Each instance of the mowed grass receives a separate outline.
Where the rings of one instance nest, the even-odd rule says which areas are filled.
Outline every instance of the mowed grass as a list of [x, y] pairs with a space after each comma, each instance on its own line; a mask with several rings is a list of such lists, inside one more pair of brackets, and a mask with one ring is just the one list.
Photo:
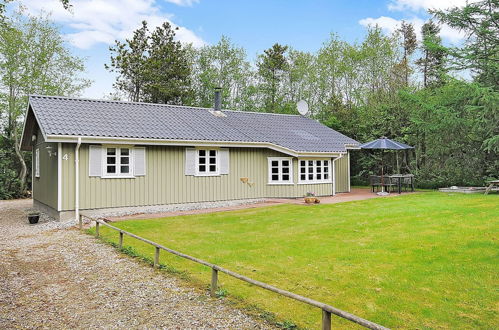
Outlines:
[[[238, 211], [147, 220], [123, 221], [113, 225], [171, 248], [208, 261], [263, 282], [318, 300], [391, 328], [474, 328], [495, 329], [499, 323], [498, 239], [499, 223], [499, 195], [472, 195], [429, 192], [330, 205], [283, 205]], [[244, 283], [220, 273], [219, 280], [230, 296], [240, 298], [248, 306], [254, 306], [273, 313], [281, 320], [289, 320], [301, 327], [316, 328], [320, 327], [321, 314], [320, 310]], [[181, 271], [187, 271], [194, 281], [208, 286], [212, 270], [161, 251], [161, 262]], [[155, 248], [125, 236], [125, 245], [131, 245], [142, 255], [152, 258]], [[358, 326], [333, 316], [333, 328], [349, 328]], [[102, 234], [107, 239], [117, 242], [118, 234], [102, 227]]]

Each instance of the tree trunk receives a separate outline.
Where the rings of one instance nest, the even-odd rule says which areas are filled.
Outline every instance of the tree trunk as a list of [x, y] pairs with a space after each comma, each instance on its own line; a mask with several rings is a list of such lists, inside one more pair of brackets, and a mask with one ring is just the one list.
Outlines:
[[398, 152], [395, 152], [396, 162], [397, 175], [398, 174], [400, 174], [401, 170], [400, 172], [400, 168], [399, 157]]
[[[405, 79], [405, 85], [408, 86], [409, 84], [409, 77], [408, 58], [407, 58], [408, 56], [406, 47], [404, 46], [404, 55], [403, 55]], [[405, 44], [405, 38], [404, 40], [404, 44]]]
[[429, 55], [428, 52], [429, 51], [425, 51], [425, 57], [424, 66], [423, 77], [424, 85], [422, 85], [426, 88], [428, 84], [427, 81], [428, 62]]
[[22, 153], [20, 149], [19, 141], [17, 132], [15, 131], [13, 135], [14, 137], [14, 146], [15, 152], [21, 166], [20, 172], [18, 177], [20, 181], [20, 191], [21, 195], [24, 195], [26, 191], [26, 185], [27, 167]]
[[[8, 121], [7, 136], [9, 140], [11, 140], [13, 136], [14, 135], [15, 135], [14, 125], [15, 121], [14, 116], [16, 95], [15, 94], [15, 90], [14, 88], [11, 84], [9, 87], [9, 92], [8, 109], [9, 113], [8, 114]], [[11, 77], [10, 80], [12, 79]]]

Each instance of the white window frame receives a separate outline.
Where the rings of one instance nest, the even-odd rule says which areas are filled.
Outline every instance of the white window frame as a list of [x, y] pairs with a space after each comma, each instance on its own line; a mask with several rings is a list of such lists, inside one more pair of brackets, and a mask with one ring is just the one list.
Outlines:
[[[268, 184], [271, 185], [293, 185], [294, 183], [293, 164], [293, 158], [291, 157], [268, 157]], [[289, 180], [285, 181], [281, 179], [284, 174], [282, 171], [282, 161], [283, 161], [285, 160], [289, 161]], [[275, 181], [276, 180], [272, 180], [272, 162], [274, 161], [278, 161], [278, 167], [279, 171], [278, 172], [279, 180]]]
[[[298, 184], [316, 184], [331, 183], [333, 182], [332, 173], [332, 160], [328, 158], [320, 158], [322, 159], [314, 158], [298, 158]], [[313, 178], [311, 181], [309, 178], [309, 161], [313, 161]], [[318, 180], [317, 177], [318, 171], [317, 161], [321, 161], [321, 172], [322, 179]], [[322, 164], [326, 161], [328, 162], [327, 169], [328, 167], [328, 179], [324, 179], [324, 173], [327, 173], [323, 170], [327, 167]], [[306, 162], [304, 168], [301, 164], [302, 160]], [[305, 179], [302, 179], [302, 174], [306, 174], [305, 175]], [[301, 170], [305, 169], [304, 173]]]
[[40, 178], [40, 150], [41, 149], [37, 148], [35, 150], [35, 176], [36, 178]]
[[[119, 145], [102, 145], [102, 178], [135, 178], [134, 173], [134, 159], [133, 146]], [[116, 164], [112, 164], [116, 167], [116, 173], [107, 173], [107, 150], [112, 148], [116, 149]], [[129, 166], [129, 173], [121, 173], [121, 149], [129, 149], [129, 164], [125, 164]]]
[[[214, 148], [198, 148], [197, 150], [196, 148], [195, 161], [195, 176], [220, 176], [220, 153], [218, 149]], [[214, 172], [208, 170], [210, 165], [209, 162], [210, 157], [209, 155], [210, 151], [215, 151], [216, 155], [215, 156], [216, 161], [215, 165], [216, 169]], [[199, 159], [200, 161], [200, 151], [202, 151], [203, 149], [206, 153], [205, 157], [206, 159], [206, 163], [204, 164], [200, 164]], [[199, 171], [199, 165], [205, 165], [207, 170], [203, 172]]]

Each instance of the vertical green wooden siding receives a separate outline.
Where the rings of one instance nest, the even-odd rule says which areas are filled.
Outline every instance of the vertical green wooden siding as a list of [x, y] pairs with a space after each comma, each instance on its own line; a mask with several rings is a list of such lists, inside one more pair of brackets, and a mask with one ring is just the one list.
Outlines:
[[[33, 195], [33, 199], [36, 200], [57, 210], [58, 205], [57, 186], [57, 165], [58, 167], [57, 157], [58, 145], [55, 143], [45, 143], [42, 136], [39, 132], [36, 144], [33, 148], [32, 157], [33, 184], [32, 182]], [[39, 147], [40, 166], [39, 168], [40, 176], [39, 178], [34, 177], [35, 167], [35, 150]], [[49, 155], [48, 150], [52, 151], [50, 157]], [[47, 147], [51, 147], [51, 149], [47, 149]]]
[[336, 186], [335, 184], [336, 193], [347, 192], [349, 192], [349, 168], [348, 155], [344, 155], [343, 157], [335, 161], [335, 166]]
[[[267, 149], [257, 148], [230, 148], [229, 154], [230, 162], [228, 175], [209, 177], [186, 176], [184, 172], [185, 168], [185, 147], [153, 146], [146, 146], [146, 175], [134, 178], [111, 178], [89, 177], [89, 150], [88, 145], [82, 145], [80, 149], [80, 209], [87, 209], [130, 206], [141, 206], [180, 203], [273, 197], [302, 197], [307, 191], [312, 191], [321, 196], [332, 195], [332, 184], [298, 184], [297, 159], [293, 160], [294, 185], [268, 185], [268, 162], [267, 157], [287, 157], [287, 155]], [[63, 144], [63, 155], [67, 155], [62, 162], [62, 182], [63, 210], [74, 210], [74, 184], [75, 180], [74, 161], [74, 144]], [[251, 185], [241, 182], [240, 178], [249, 178]], [[336, 172], [345, 173], [342, 162]], [[345, 181], [343, 178], [338, 187], [343, 190]]]

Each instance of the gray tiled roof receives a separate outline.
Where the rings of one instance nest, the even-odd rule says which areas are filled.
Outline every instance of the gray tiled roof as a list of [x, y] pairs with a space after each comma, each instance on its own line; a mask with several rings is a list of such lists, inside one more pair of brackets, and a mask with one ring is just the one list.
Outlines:
[[345, 152], [345, 144], [358, 145], [358, 142], [311, 119], [296, 115], [284, 115], [250, 112], [224, 110], [225, 117], [218, 117], [209, 112], [210, 108], [200, 108], [184, 106], [84, 99], [31, 95], [29, 101], [43, 132], [47, 135], [59, 135], [156, 139], [246, 142], [267, 142], [299, 152]]

